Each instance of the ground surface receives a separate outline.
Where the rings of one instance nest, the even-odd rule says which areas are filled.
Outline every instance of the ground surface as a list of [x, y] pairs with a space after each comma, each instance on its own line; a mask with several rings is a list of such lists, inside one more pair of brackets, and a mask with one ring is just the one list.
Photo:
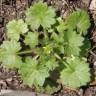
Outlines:
[[[96, 46], [96, 11], [94, 7], [93, 5], [90, 5], [92, 0], [43, 0], [46, 2], [50, 5], [51, 5], [56, 8], [56, 10], [61, 14], [59, 15], [63, 18], [66, 18], [69, 14], [75, 10], [82, 9], [88, 11], [91, 19], [92, 26], [89, 31], [89, 37], [92, 43], [92, 47]], [[20, 19], [18, 18], [23, 18], [25, 17], [24, 12], [30, 5], [39, 0], [0, 0], [0, 42], [1, 44], [3, 40], [6, 39], [5, 32], [6, 28], [5, 27], [7, 22], [15, 18]], [[19, 77], [18, 70], [7, 70], [4, 66], [0, 65], [0, 89], [4, 89], [19, 90], [33, 91], [34, 91], [34, 88], [30, 88], [29, 86], [23, 84]], [[96, 96], [96, 82], [95, 80], [92, 82], [87, 86], [83, 88], [81, 88], [77, 90], [69, 89], [70, 88], [65, 88], [61, 90], [60, 91], [53, 94], [53, 96]], [[96, 75], [96, 52], [95, 47], [89, 55], [88, 60], [90, 62], [90, 66], [92, 70], [92, 73], [95, 79]], [[16, 95], [12, 95], [13, 93], [11, 95], [6, 94], [3, 96], [14, 96]], [[21, 95], [19, 96], [23, 96], [25, 95]], [[32, 96], [36, 96], [38, 95], [34, 95]], [[39, 96], [43, 96], [45, 95], [41, 95]], [[93, 10], [94, 8], [94, 11], [91, 10]], [[93, 3], [94, 5], [94, 2]]]

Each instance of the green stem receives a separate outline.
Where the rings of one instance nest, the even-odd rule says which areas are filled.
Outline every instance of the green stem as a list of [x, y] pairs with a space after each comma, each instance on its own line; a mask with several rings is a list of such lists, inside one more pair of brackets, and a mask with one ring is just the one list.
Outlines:
[[94, 46], [89, 50], [91, 51], [96, 48], [96, 44], [95, 46]]
[[96, 45], [94, 46], [87, 52], [93, 54], [92, 49], [93, 51], [96, 47]]
[[[68, 68], [69, 67], [72, 71], [72, 69], [69, 65], [68, 63], [63, 62], [63, 61], [59, 55], [55, 53], [54, 56], [59, 60]], [[66, 57], [65, 56], [65, 58], [66, 58]]]
[[45, 40], [47, 41], [48, 39], [48, 33], [46, 29], [44, 29]]
[[90, 51], [91, 54], [95, 57], [96, 57], [96, 54], [94, 52]]
[[68, 63], [63, 62], [63, 64], [64, 64], [66, 68], [70, 67]]
[[26, 50], [24, 51], [18, 52], [17, 54], [19, 55], [28, 54], [33, 52], [33, 50]]
[[54, 56], [59, 60], [61, 60], [61, 57], [59, 55], [55, 53]]

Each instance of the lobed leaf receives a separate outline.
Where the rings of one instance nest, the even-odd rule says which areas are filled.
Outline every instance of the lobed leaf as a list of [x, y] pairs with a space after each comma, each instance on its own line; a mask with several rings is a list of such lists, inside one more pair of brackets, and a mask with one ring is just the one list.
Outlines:
[[57, 19], [59, 24], [57, 27], [57, 31], [60, 33], [63, 33], [66, 28], [66, 23], [62, 20], [64, 19], [59, 18]]
[[21, 70], [19, 71], [21, 74], [21, 78], [23, 79], [24, 83], [30, 85], [28, 86], [35, 85], [43, 86], [44, 83], [46, 78], [49, 76], [49, 71], [45, 68], [47, 67], [41, 66], [39, 68], [39, 66], [38, 62], [34, 59], [30, 58], [26, 58], [26, 62], [22, 65]]
[[41, 1], [39, 1], [39, 2], [30, 7], [26, 12], [26, 20], [27, 24], [31, 26], [32, 29], [38, 29], [40, 25], [44, 28], [48, 28], [52, 26], [50, 25], [53, 25], [55, 22], [55, 17], [54, 19], [55, 15], [55, 11], [52, 7], [48, 7], [46, 3], [44, 3]]
[[47, 69], [48, 68], [49, 71], [53, 71], [57, 66], [58, 68], [58, 64], [55, 59], [56, 58], [51, 58], [47, 61], [46, 61], [45, 65]]
[[73, 59], [67, 58], [67, 62], [66, 60], [65, 65], [68, 66], [64, 69], [63, 70], [62, 72], [61, 70], [60, 80], [61, 78], [61, 83], [64, 85], [75, 88], [85, 85], [90, 81], [90, 76], [89, 69], [90, 71], [88, 63], [83, 59], [76, 57]]
[[77, 35], [75, 31], [70, 31], [68, 32], [64, 32], [64, 42], [65, 44], [64, 51], [66, 55], [72, 55], [72, 54], [76, 56], [79, 56], [81, 51], [80, 47], [83, 45], [84, 37], [83, 37], [78, 34]]
[[28, 33], [25, 38], [25, 41], [24, 41], [26, 45], [28, 45], [32, 48], [34, 48], [37, 44], [38, 46], [38, 34], [34, 32], [35, 33], [29, 32]]
[[27, 24], [21, 19], [19, 20], [14, 20], [10, 21], [7, 25], [7, 35], [9, 39], [18, 41], [20, 37], [20, 34], [23, 34], [27, 32], [28, 31]]
[[7, 66], [11, 68], [15, 67], [19, 67], [20, 64], [22, 64], [21, 56], [20, 58], [16, 53], [19, 51], [20, 51], [21, 48], [20, 43], [13, 40], [9, 41], [4, 41], [2, 45], [0, 47], [0, 61]]
[[80, 34], [86, 35], [87, 33], [87, 31], [90, 26], [90, 20], [89, 16], [86, 11], [84, 11], [80, 10], [80, 11], [73, 12], [66, 20], [65, 22], [68, 29], [73, 30], [73, 29], [77, 29]]

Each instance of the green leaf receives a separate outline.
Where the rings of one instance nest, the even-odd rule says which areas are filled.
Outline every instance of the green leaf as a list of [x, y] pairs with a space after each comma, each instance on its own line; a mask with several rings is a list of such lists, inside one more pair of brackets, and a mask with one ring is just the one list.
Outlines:
[[64, 36], [62, 34], [52, 33], [51, 37], [55, 42], [56, 44], [61, 43], [61, 44], [64, 43]]
[[74, 12], [66, 19], [66, 24], [67, 28], [72, 30], [77, 28], [78, 32], [81, 34], [86, 35], [87, 33], [87, 31], [90, 26], [90, 19], [88, 13], [85, 11], [80, 11], [82, 10]]
[[64, 69], [62, 70], [64, 71], [61, 71], [60, 79], [62, 84], [70, 87], [76, 88], [87, 84], [90, 80], [90, 76], [89, 69], [90, 71], [88, 63], [83, 59], [76, 57], [78, 58], [73, 57], [75, 58], [67, 58], [66, 63], [65, 61], [65, 65], [68, 66]]
[[55, 59], [55, 58], [50, 58], [45, 64], [49, 71], [53, 71], [57, 66], [58, 68], [58, 64]]
[[78, 34], [77, 35], [75, 31], [70, 31], [68, 32], [64, 32], [64, 41], [65, 45], [64, 50], [65, 50], [65, 54], [70, 56], [70, 55], [74, 54], [73, 55], [79, 56], [81, 51], [80, 47], [83, 45], [84, 38]]
[[53, 47], [52, 44], [49, 44], [43, 47], [44, 51], [45, 54], [49, 54], [53, 51]]
[[38, 34], [34, 32], [35, 33], [29, 32], [28, 33], [26, 37], [25, 36], [25, 41], [24, 41], [26, 45], [28, 45], [32, 48], [34, 48], [37, 44], [38, 46]]
[[38, 29], [41, 24], [43, 28], [47, 28], [51, 27], [51, 24], [52, 26], [55, 22], [55, 17], [54, 19], [55, 15], [55, 11], [52, 7], [48, 7], [46, 3], [44, 3], [41, 1], [37, 3], [32, 6], [27, 10], [26, 15], [26, 21], [28, 24], [29, 25], [30, 25], [32, 29]]
[[28, 84], [29, 86], [33, 85], [38, 86], [36, 85], [43, 86], [44, 83], [46, 78], [49, 76], [49, 73], [46, 67], [42, 66], [41, 67], [39, 63], [38, 65], [38, 62], [34, 59], [30, 58], [26, 58], [26, 63], [23, 64], [19, 72], [21, 73], [21, 77], [25, 84]]
[[83, 56], [88, 56], [89, 50], [90, 52], [91, 44], [91, 43], [89, 39], [87, 38], [85, 38], [84, 42], [82, 43], [84, 43], [82, 47], [81, 46], [81, 50], [80, 55]]
[[59, 25], [57, 26], [57, 30], [59, 33], [63, 33], [66, 28], [65, 22], [62, 20], [64, 19], [58, 18]]
[[7, 25], [7, 34], [8, 38], [14, 40], [18, 41], [20, 37], [20, 34], [23, 34], [27, 32], [28, 30], [26, 22], [25, 24], [24, 22], [21, 18], [20, 20], [14, 20], [10, 21]]
[[8, 68], [20, 68], [20, 67], [22, 63], [22, 58], [16, 55], [5, 55], [4, 57], [3, 55], [3, 60], [2, 61], [4, 65]]
[[15, 67], [19, 67], [20, 63], [21, 65], [22, 63], [21, 57], [20, 57], [17, 55], [15, 54], [19, 51], [20, 51], [21, 48], [20, 43], [13, 40], [14, 41], [4, 41], [2, 45], [0, 47], [0, 61], [8, 67], [11, 68]]
[[43, 87], [37, 86], [36, 87], [36, 91], [40, 93], [53, 94], [54, 92], [58, 92], [61, 88], [62, 87], [55, 82], [49, 78], [47, 79], [46, 80]]

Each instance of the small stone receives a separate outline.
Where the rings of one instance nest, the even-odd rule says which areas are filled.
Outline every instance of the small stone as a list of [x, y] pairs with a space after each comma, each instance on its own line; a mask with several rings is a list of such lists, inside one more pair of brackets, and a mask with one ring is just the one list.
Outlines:
[[[96, 0], [92, 0], [89, 7], [90, 10], [96, 10]], [[88, 0], [86, 0], [86, 1], [87, 1]]]
[[10, 78], [6, 79], [7, 82], [11, 82], [12, 80], [12, 78]]
[[94, 66], [96, 66], [96, 62], [94, 62]]

